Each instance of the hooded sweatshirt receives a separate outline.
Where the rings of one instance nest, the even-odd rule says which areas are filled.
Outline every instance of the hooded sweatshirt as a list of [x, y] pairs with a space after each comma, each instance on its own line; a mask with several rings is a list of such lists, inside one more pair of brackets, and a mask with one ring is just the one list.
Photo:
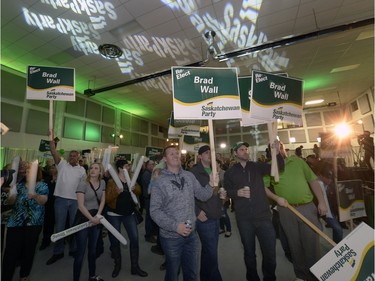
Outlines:
[[195, 212], [195, 198], [201, 201], [207, 201], [212, 195], [212, 188], [207, 184], [203, 188], [192, 173], [181, 169], [176, 174], [166, 169], [162, 169], [160, 176], [153, 181], [151, 191], [150, 214], [155, 223], [159, 224], [160, 230], [160, 235], [165, 238], [176, 238], [181, 237], [177, 232], [178, 225], [187, 221], [190, 220], [194, 231], [195, 228], [196, 215]]

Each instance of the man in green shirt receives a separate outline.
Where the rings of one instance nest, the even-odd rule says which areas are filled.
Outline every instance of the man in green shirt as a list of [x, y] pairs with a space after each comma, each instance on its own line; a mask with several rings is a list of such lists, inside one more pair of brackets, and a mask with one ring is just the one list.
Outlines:
[[[289, 204], [295, 208], [310, 221], [321, 229], [321, 226], [318, 215], [323, 216], [327, 214], [327, 207], [316, 176], [307, 164], [302, 158], [295, 156], [287, 157], [283, 143], [281, 144], [280, 151], [285, 160], [285, 169], [280, 175], [279, 182], [275, 182], [271, 181], [276, 195], [284, 198], [288, 201], [279, 208], [280, 221], [287, 237], [292, 256], [294, 271], [298, 280], [316, 280], [314, 276], [310, 273], [309, 268], [315, 264], [320, 258], [320, 249], [319, 236], [307, 225], [286, 207]], [[314, 194], [318, 202], [318, 207], [313, 202]]]

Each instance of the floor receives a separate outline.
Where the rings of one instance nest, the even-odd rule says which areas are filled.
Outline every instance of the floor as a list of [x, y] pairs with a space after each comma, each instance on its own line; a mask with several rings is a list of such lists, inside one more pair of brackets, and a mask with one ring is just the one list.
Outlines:
[[[127, 247], [123, 245], [123, 254], [122, 269], [118, 277], [112, 279], [111, 275], [113, 268], [113, 261], [110, 256], [109, 245], [109, 241], [107, 237], [104, 239], [105, 243], [105, 252], [97, 260], [97, 273], [105, 280], [119, 280], [124, 281], [151, 280], [153, 281], [164, 280], [164, 272], [159, 269], [164, 260], [162, 256], [151, 253], [150, 248], [153, 244], [144, 241], [143, 237], [144, 233], [144, 223], [139, 225], [140, 241], [140, 265], [142, 269], [149, 273], [149, 277], [142, 277], [130, 275], [130, 261]], [[226, 238], [220, 234], [219, 247], [219, 265], [223, 280], [234, 281], [246, 280], [245, 275], [245, 267], [243, 259], [243, 251], [234, 217], [234, 213], [229, 213], [232, 224], [232, 237]], [[67, 246], [64, 258], [51, 265], [47, 266], [45, 263], [52, 254], [52, 244], [42, 252], [37, 249], [32, 271], [30, 277], [30, 281], [63, 281], [72, 280], [73, 258], [69, 256]], [[280, 240], [277, 240], [277, 266], [276, 273], [278, 280], [285, 281], [291, 281], [295, 279], [292, 265], [286, 258], [280, 244]], [[321, 239], [322, 252], [326, 254], [332, 247], [324, 239]], [[87, 260], [86, 260], [82, 269], [81, 280], [88, 280]], [[258, 246], [257, 254], [258, 258], [258, 272], [261, 278], [261, 254]], [[13, 281], [19, 281], [17, 269]], [[331, 229], [324, 230], [331, 238]], [[349, 232], [345, 230], [345, 235]]]

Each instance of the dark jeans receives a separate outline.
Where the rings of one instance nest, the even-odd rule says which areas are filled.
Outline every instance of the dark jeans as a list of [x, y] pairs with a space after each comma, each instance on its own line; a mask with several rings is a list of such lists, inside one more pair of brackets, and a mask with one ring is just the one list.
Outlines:
[[218, 266], [218, 252], [217, 254], [219, 235], [219, 219], [209, 219], [204, 222], [197, 220], [196, 223], [196, 227], [201, 243], [201, 254], [200, 277], [200, 281], [221, 281], [222, 279]]
[[[115, 216], [107, 215], [107, 219], [110, 224], [117, 230], [121, 233], [121, 222], [125, 228], [129, 238], [129, 247], [130, 251], [139, 249], [139, 245], [138, 230], [135, 215], [133, 214], [126, 216]], [[121, 258], [120, 244], [119, 240], [115, 237], [109, 232], [110, 245], [110, 249], [112, 253], [113, 258]]]
[[147, 239], [151, 238], [151, 236], [158, 234], [158, 227], [154, 221], [152, 219], [150, 215], [150, 198], [145, 198], [144, 206], [145, 210], [145, 239]]
[[86, 249], [87, 246], [88, 250], [88, 256], [89, 277], [94, 276], [96, 272], [96, 251], [97, 243], [99, 235], [99, 225], [95, 225], [87, 228], [77, 232], [76, 237], [77, 251], [74, 258], [73, 275], [74, 281], [79, 281], [80, 277], [81, 270]]
[[262, 264], [263, 280], [266, 281], [276, 280], [275, 272], [276, 268], [276, 237], [274, 228], [270, 218], [265, 220], [255, 221], [244, 220], [240, 221], [237, 220], [237, 223], [241, 239], [244, 249], [244, 258], [247, 271], [246, 275], [247, 281], [259, 281], [260, 279], [257, 272], [256, 251], [256, 236], [258, 240], [261, 248], [262, 256]]
[[229, 232], [233, 231], [231, 229], [231, 222], [227, 212], [228, 208], [229, 207], [223, 206], [222, 207], [222, 217], [220, 219], [220, 229]]
[[197, 237], [195, 232], [193, 232], [187, 237], [170, 238], [160, 237], [161, 244], [166, 258], [166, 271], [164, 281], [174, 281], [178, 280], [178, 274], [180, 267], [182, 267], [183, 277], [183, 281], [197, 281]]
[[339, 218], [325, 218], [326, 223], [332, 228], [332, 236], [333, 240], [335, 243], [339, 243], [343, 238], [343, 230], [338, 219]]
[[11, 281], [16, 267], [17, 262], [20, 262], [20, 278], [28, 277], [31, 271], [32, 266], [36, 247], [42, 228], [42, 226], [26, 226], [22, 227], [11, 227], [7, 228], [6, 241], [5, 249], [2, 267], [2, 281]]

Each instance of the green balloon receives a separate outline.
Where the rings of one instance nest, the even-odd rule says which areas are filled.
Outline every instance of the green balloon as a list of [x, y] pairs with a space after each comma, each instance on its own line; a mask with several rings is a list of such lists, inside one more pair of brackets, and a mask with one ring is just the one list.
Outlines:
[[64, 155], [65, 151], [64, 149], [60, 149], [59, 152], [60, 155]]

